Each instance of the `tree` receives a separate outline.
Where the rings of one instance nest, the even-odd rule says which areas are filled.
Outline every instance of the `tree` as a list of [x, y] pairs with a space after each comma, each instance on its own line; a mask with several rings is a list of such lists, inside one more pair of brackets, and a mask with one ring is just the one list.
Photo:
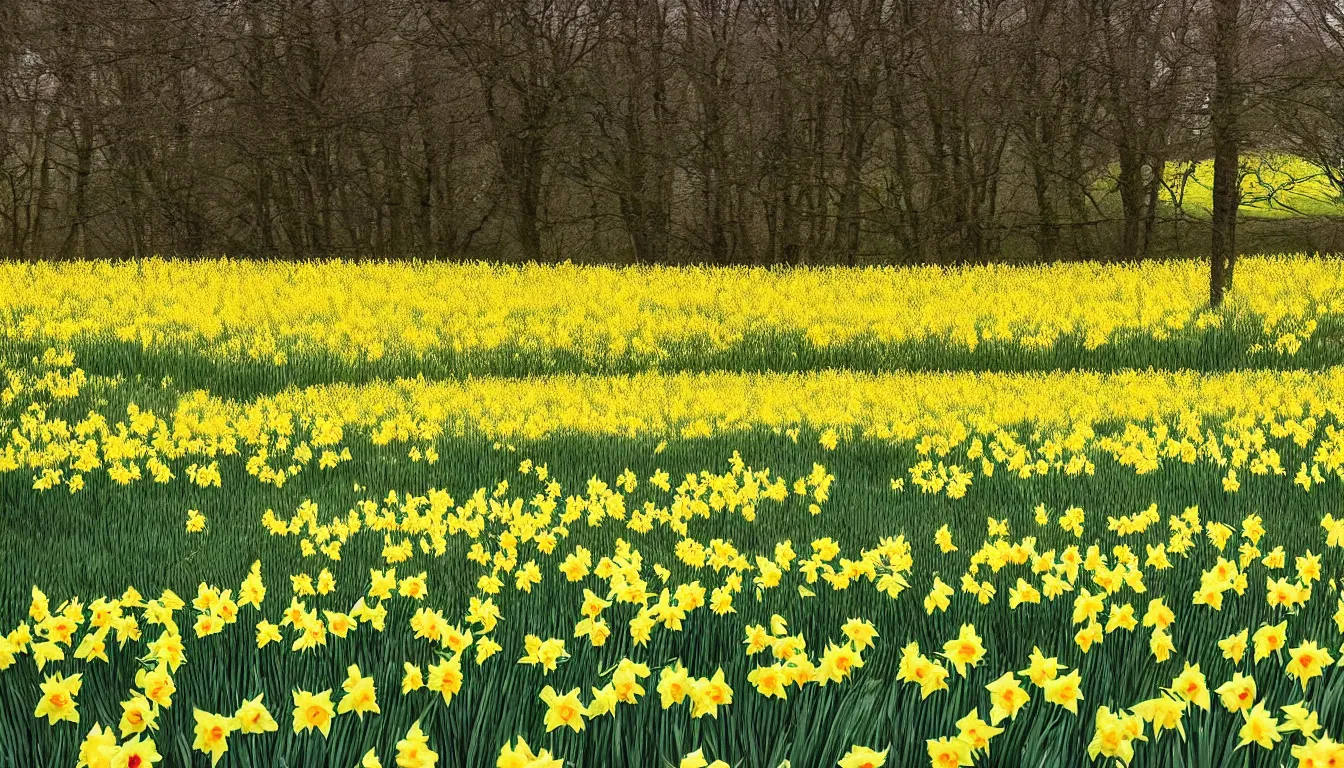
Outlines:
[[564, 111], [575, 94], [575, 84], [585, 59], [595, 49], [607, 10], [605, 5], [573, 0], [458, 0], [431, 4], [428, 17], [447, 51], [461, 62], [476, 79], [504, 184], [512, 203], [513, 234], [525, 260], [542, 259], [542, 229], [547, 175], [552, 163], [552, 139], [570, 117]]
[[1210, 305], [1219, 308], [1231, 286], [1235, 264], [1237, 211], [1240, 201], [1238, 117], [1241, 106], [1238, 79], [1238, 67], [1241, 44], [1241, 0], [1212, 0], [1214, 79], [1209, 101], [1209, 123], [1213, 146], [1214, 162], [1210, 263]]
[[1181, 233], [1203, 233], [1204, 221], [1169, 214], [1169, 169], [1213, 157], [1219, 169], [1209, 298], [1220, 302], [1237, 260], [1235, 167], [1243, 148], [1290, 152], [1316, 160], [1344, 191], [1344, 14], [1338, 0], [622, 0], [0, 0], [0, 258], [81, 258], [210, 253], [279, 258], [402, 256], [429, 258], [566, 259], [645, 263], [941, 263], [1117, 257], [1136, 260], [1179, 252]]

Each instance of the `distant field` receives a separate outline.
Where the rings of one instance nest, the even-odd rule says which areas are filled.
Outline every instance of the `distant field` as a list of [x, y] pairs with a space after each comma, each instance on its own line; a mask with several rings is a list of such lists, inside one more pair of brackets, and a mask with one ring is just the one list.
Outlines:
[[[1242, 158], [1243, 176], [1241, 190], [1242, 199], [1239, 210], [1241, 215], [1259, 218], [1280, 218], [1334, 216], [1344, 216], [1344, 197], [1320, 166], [1304, 159], [1286, 155], [1267, 155], [1253, 154]], [[1206, 217], [1212, 209], [1213, 160], [1205, 160], [1190, 166], [1186, 164], [1174, 164], [1168, 167], [1167, 184], [1170, 190], [1163, 199], [1173, 206], [1179, 199], [1186, 212]]]
[[1344, 352], [1344, 261], [1291, 257], [1243, 261], [1229, 308], [1207, 313], [1199, 264], [943, 270], [671, 270], [211, 262], [0, 266], [0, 767], [77, 766], [201, 766], [552, 768], [924, 766], [1320, 766], [1344, 755], [1329, 737], [1344, 734], [1344, 558]]
[[794, 270], [558, 267], [364, 263], [137, 262], [124, 264], [0, 265], [0, 341], [25, 358], [54, 345], [73, 350], [89, 373], [130, 373], [232, 396], [245, 396], [286, 384], [300, 385], [421, 375], [431, 378], [687, 370], [800, 371], [839, 368], [854, 370], [1008, 370], [1175, 368], [1222, 370], [1247, 367], [1312, 368], [1344, 362], [1344, 260], [1300, 257], [1246, 258], [1238, 265], [1235, 291], [1223, 312], [1207, 312], [1207, 269], [1196, 262], [1151, 263], [1140, 266], [1068, 264], [1045, 267], [898, 268]]

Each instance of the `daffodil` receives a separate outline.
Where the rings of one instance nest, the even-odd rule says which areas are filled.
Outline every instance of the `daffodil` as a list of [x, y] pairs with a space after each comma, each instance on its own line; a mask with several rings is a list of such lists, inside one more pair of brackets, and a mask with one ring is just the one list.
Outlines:
[[575, 688], [563, 695], [556, 692], [550, 685], [544, 687], [540, 695], [541, 700], [547, 705], [545, 720], [547, 732], [563, 727], [568, 727], [577, 732], [582, 731], [584, 727], [584, 716], [586, 709], [579, 700], [579, 689]]
[[880, 768], [885, 765], [888, 750], [877, 751], [865, 746], [854, 745], [845, 755], [841, 757], [838, 763], [839, 768]]
[[960, 768], [973, 765], [972, 748], [970, 744], [959, 737], [950, 739], [945, 737], [934, 740], [927, 740], [926, 745], [932, 768]]
[[438, 760], [438, 754], [428, 747], [428, 735], [424, 735], [417, 720], [410, 728], [405, 737], [396, 743], [396, 765], [400, 768], [433, 768]]
[[148, 738], [135, 737], [122, 743], [111, 759], [111, 768], [150, 768], [162, 759], [154, 741]]
[[1244, 713], [1244, 721], [1238, 732], [1239, 741], [1238, 749], [1252, 743], [1268, 750], [1273, 749], [1275, 744], [1282, 739], [1277, 721], [1265, 708], [1263, 702], [1259, 702], [1249, 711]]
[[432, 691], [440, 693], [445, 705], [450, 704], [453, 697], [460, 691], [464, 679], [461, 667], [460, 657], [456, 655], [450, 658], [429, 666], [427, 688]]
[[362, 675], [357, 665], [350, 665], [347, 669], [347, 678], [342, 684], [343, 695], [337, 707], [337, 714], [355, 713], [362, 720], [364, 713], [380, 714], [381, 710], [377, 702], [374, 681], [372, 677]]
[[145, 696], [136, 694], [121, 703], [122, 713], [118, 727], [119, 733], [122, 738], [142, 733], [149, 729], [157, 729], [156, 723], [159, 712]]
[[1254, 677], [1244, 676], [1240, 673], [1235, 673], [1232, 679], [1215, 689], [1224, 707], [1230, 712], [1235, 713], [1250, 709], [1255, 702], [1257, 690]]
[[325, 737], [329, 735], [331, 723], [335, 711], [331, 701], [331, 691], [327, 690], [316, 694], [299, 689], [293, 692], [294, 711], [293, 716], [293, 730], [295, 734], [316, 729]]
[[77, 674], [66, 677], [58, 673], [46, 678], [41, 684], [41, 697], [34, 711], [34, 717], [39, 718], [46, 717], [50, 725], [62, 721], [68, 721], [77, 724], [80, 719], [75, 698], [82, 685], [82, 675]]
[[116, 739], [115, 735], [110, 728], [105, 730], [101, 728], [100, 724], [95, 723], [85, 737], [80, 746], [77, 768], [110, 768], [112, 759], [117, 750]]
[[1186, 662], [1182, 672], [1173, 680], [1169, 690], [1174, 694], [1207, 711], [1210, 707], [1210, 693], [1204, 676], [1199, 665]]
[[964, 677], [968, 666], [973, 667], [978, 665], [986, 654], [986, 649], [972, 624], [962, 624], [958, 637], [945, 643], [941, 655], [946, 658], [952, 663], [958, 674]]
[[1042, 686], [1046, 701], [1063, 707], [1076, 715], [1078, 703], [1084, 699], [1081, 688], [1081, 677], [1076, 669], [1068, 674], [1046, 680]]
[[194, 709], [193, 716], [195, 721], [193, 749], [204, 753], [210, 756], [212, 766], [217, 765], [220, 759], [228, 750], [227, 738], [237, 727], [237, 721], [233, 718]]
[[237, 723], [239, 732], [245, 734], [258, 734], [277, 731], [278, 725], [262, 701], [264, 694], [258, 694], [254, 699], [244, 700], [234, 714], [234, 718]]
[[990, 692], [992, 705], [990, 721], [993, 725], [997, 725], [1006, 719], [1015, 719], [1019, 711], [1031, 698], [1018, 682], [1013, 673], [1009, 672], [984, 687]]

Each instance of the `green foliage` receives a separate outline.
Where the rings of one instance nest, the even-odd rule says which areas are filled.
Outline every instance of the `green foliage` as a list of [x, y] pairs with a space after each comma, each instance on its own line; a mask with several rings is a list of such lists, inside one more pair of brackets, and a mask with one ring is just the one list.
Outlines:
[[[1344, 191], [1334, 184], [1321, 166], [1299, 157], [1276, 154], [1248, 154], [1241, 159], [1241, 201], [1239, 212], [1242, 216], [1277, 219], [1344, 215]], [[1188, 215], [1204, 218], [1212, 213], [1213, 160], [1205, 160], [1197, 162], [1169, 164], [1162, 201], [1173, 208], [1180, 207]]]
[[[1081, 333], [1063, 334], [1049, 347], [1027, 348], [1017, 341], [982, 340], [974, 349], [928, 340], [890, 342], [869, 338], [819, 347], [800, 333], [749, 333], [741, 342], [724, 349], [691, 343], [671, 347], [666, 358], [654, 364], [632, 357], [593, 359], [554, 350], [541, 351], [508, 345], [471, 354], [435, 349], [414, 357], [397, 354], [374, 361], [351, 362], [319, 351], [307, 351], [278, 366], [270, 361], [218, 361], [189, 346], [146, 348], [137, 343], [105, 340], [67, 344], [86, 373], [119, 382], [107, 395], [118, 398], [115, 389], [130, 382], [156, 402], [174, 402], [178, 392], [205, 390], [219, 397], [243, 400], [289, 388], [336, 383], [358, 384], [419, 375], [431, 380], [571, 374], [624, 375], [650, 370], [666, 372], [805, 372], [838, 369], [874, 373], [904, 371], [1036, 372], [1074, 370], [1112, 373], [1127, 370], [1190, 370], [1212, 373], [1251, 369], [1314, 370], [1344, 364], [1344, 320], [1329, 314], [1292, 355], [1265, 344], [1264, 320], [1253, 315], [1229, 313], [1222, 325], [1178, 331], [1162, 341], [1136, 332], [1091, 349]], [[10, 343], [0, 359], [14, 365], [41, 353], [47, 345], [36, 343]]]

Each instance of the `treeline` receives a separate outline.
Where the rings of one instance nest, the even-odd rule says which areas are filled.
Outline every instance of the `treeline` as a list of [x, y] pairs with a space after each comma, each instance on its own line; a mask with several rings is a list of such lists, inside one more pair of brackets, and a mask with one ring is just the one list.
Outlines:
[[[220, 253], [269, 257], [360, 256], [745, 263], [965, 262], [999, 259], [1140, 258], [1162, 250], [1165, 233], [1193, 216], [1169, 202], [1172, 164], [1214, 156], [1214, 144], [1288, 152], [1318, 162], [1344, 192], [1344, 10], [1333, 0], [397, 0], [0, 0], [0, 258], [69, 258]], [[1207, 253], [1207, 224], [1206, 235], [1184, 247]], [[1210, 104], [1224, 123], [1211, 131]]]

